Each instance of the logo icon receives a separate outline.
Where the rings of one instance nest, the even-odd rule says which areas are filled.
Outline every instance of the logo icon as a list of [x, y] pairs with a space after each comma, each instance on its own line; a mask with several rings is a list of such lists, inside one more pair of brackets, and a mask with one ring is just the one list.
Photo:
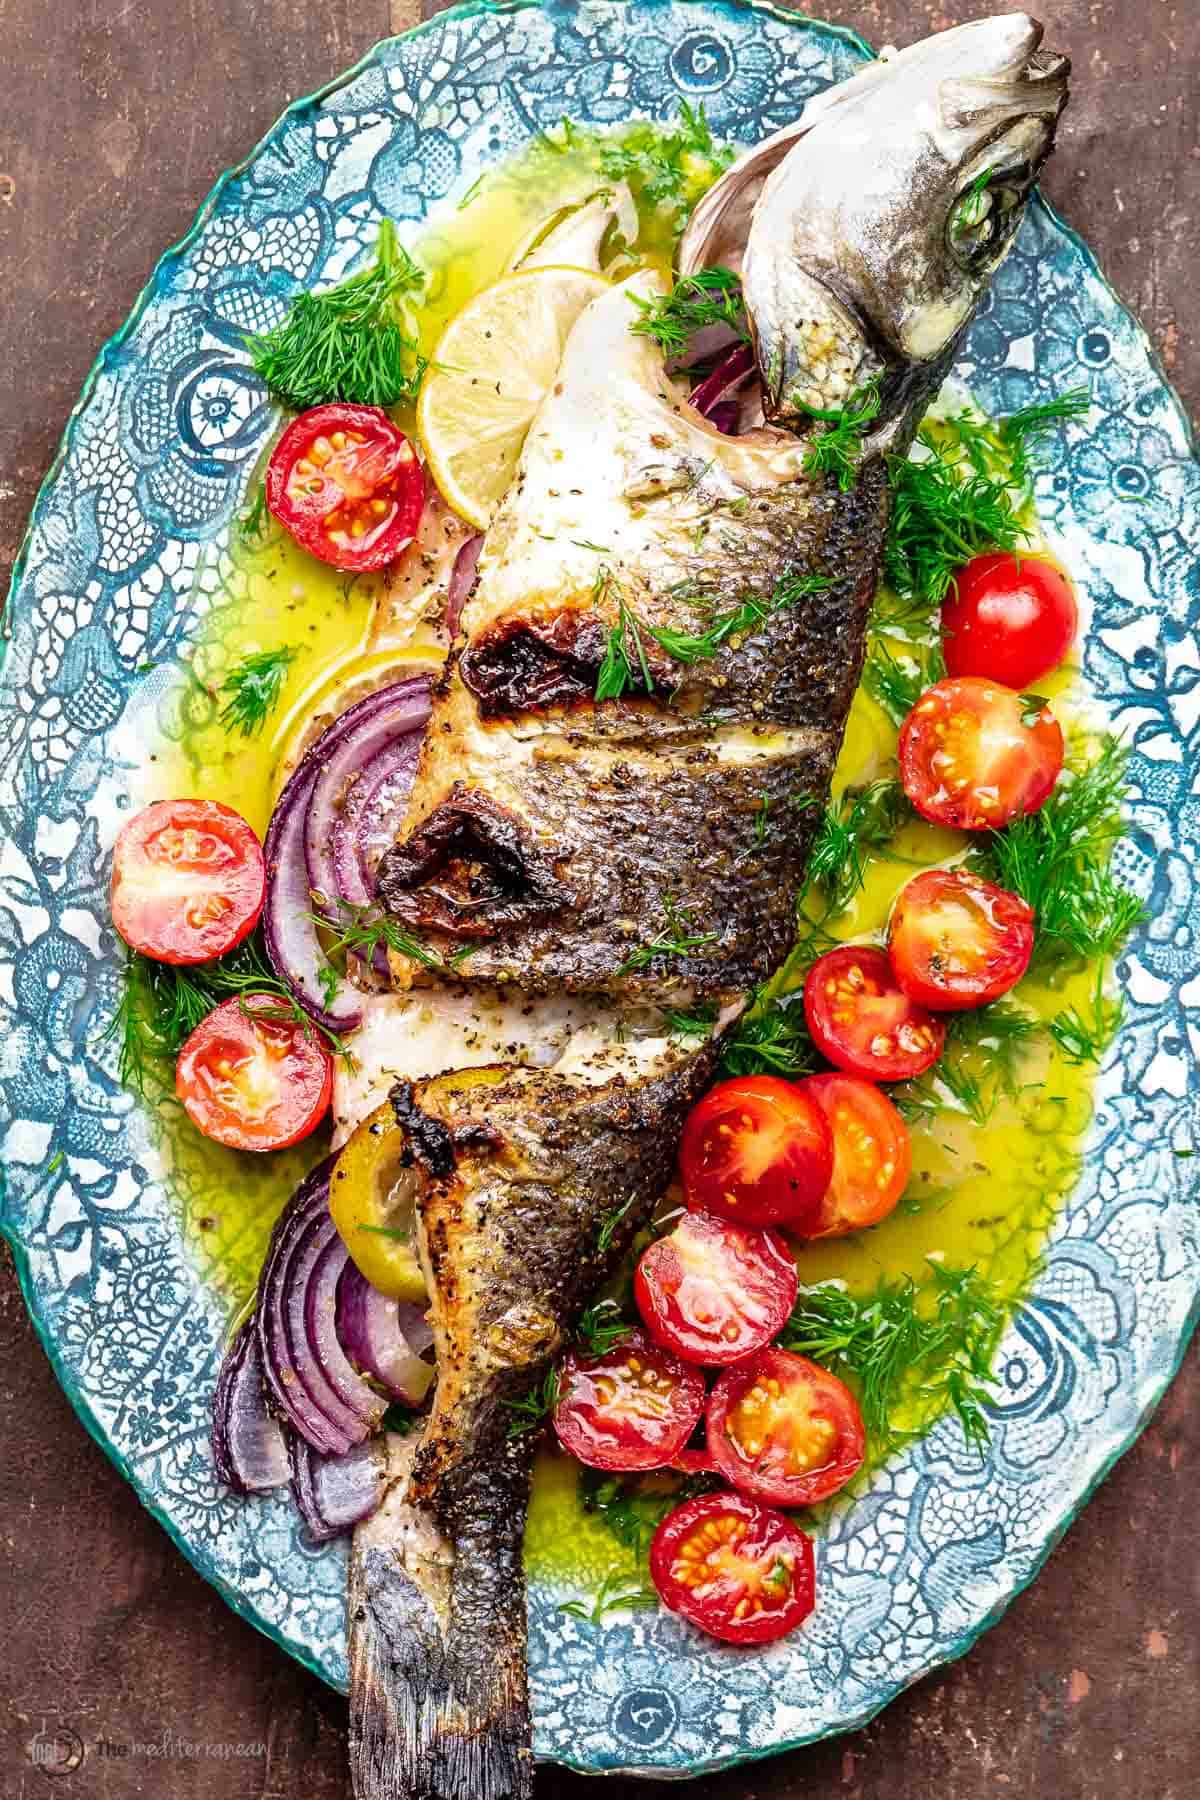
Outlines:
[[56, 1725], [51, 1728], [43, 1718], [41, 1727], [27, 1743], [26, 1752], [32, 1766], [51, 1776], [69, 1775], [81, 1766], [86, 1754], [83, 1739], [69, 1726]]

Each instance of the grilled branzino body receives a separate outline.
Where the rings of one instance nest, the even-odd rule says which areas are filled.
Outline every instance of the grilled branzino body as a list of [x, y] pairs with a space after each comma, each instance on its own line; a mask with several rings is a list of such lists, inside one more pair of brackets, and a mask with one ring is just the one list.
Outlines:
[[[380, 900], [393, 917], [453, 962], [453, 981], [398, 958], [384, 1025], [393, 1105], [420, 1188], [420, 1247], [432, 1301], [439, 1378], [428, 1428], [396, 1469], [385, 1507], [356, 1534], [350, 1577], [352, 1753], [358, 1795], [425, 1800], [517, 1800], [532, 1787], [521, 1555], [532, 1439], [511, 1434], [512, 1404], [541, 1380], [585, 1304], [669, 1179], [684, 1113], [713, 1075], [722, 1029], [788, 952], [811, 839], [858, 678], [888, 515], [887, 455], [904, 449], [1021, 217], [1066, 97], [1066, 63], [1039, 51], [1040, 27], [1014, 14], [960, 28], [893, 56], [816, 102], [799, 124], [734, 166], [702, 204], [680, 249], [685, 270], [719, 259], [740, 266], [765, 421], [736, 437], [721, 436], [692, 409], [652, 340], [629, 329], [664, 283], [644, 272], [603, 294], [581, 317], [485, 544], [476, 588], [438, 691], [404, 828], [380, 866]], [[804, 469], [816, 422], [867, 389], [880, 403], [848, 481]], [[664, 1007], [705, 1000], [717, 1018], [708, 1040], [672, 1038]]]

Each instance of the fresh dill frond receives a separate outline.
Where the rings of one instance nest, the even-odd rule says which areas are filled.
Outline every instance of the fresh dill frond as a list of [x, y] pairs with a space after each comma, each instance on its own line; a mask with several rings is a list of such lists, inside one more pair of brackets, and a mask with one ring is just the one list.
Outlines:
[[600, 1252], [605, 1252], [610, 1248], [618, 1228], [629, 1212], [636, 1196], [631, 1194], [620, 1206], [612, 1210], [602, 1221], [597, 1237], [597, 1247]]
[[934, 453], [927, 457], [892, 460], [892, 511], [884, 549], [883, 572], [885, 581], [900, 597], [919, 596], [938, 608], [953, 584], [957, 571], [974, 557], [988, 551], [1011, 551], [1027, 541], [1030, 534], [1019, 518], [1019, 494], [1008, 480], [974, 470], [960, 474], [954, 463], [941, 452], [936, 441], [923, 429], [918, 439]]
[[880, 1284], [864, 1297], [827, 1282], [802, 1291], [778, 1341], [852, 1381], [858, 1393], [872, 1453], [877, 1457], [915, 1433], [898, 1426], [895, 1415], [906, 1400], [916, 1404], [926, 1419], [954, 1407], [968, 1441], [981, 1448], [989, 1441], [989, 1427], [983, 1410], [991, 1382], [990, 1363], [1005, 1317], [994, 1288], [976, 1268], [952, 1269], [931, 1261], [932, 1282], [918, 1286], [909, 1278]]
[[644, 1562], [657, 1527], [670, 1511], [687, 1500], [717, 1488], [720, 1484], [717, 1478], [703, 1474], [676, 1479], [665, 1472], [655, 1472], [646, 1477], [610, 1475], [583, 1467], [579, 1476], [579, 1496], [582, 1510], [601, 1521], [620, 1545], [640, 1563]]
[[723, 1077], [768, 1073], [791, 1079], [819, 1067], [819, 1059], [807, 1027], [801, 991], [769, 997], [760, 990], [724, 1040], [719, 1074]]
[[369, 266], [322, 293], [299, 293], [281, 324], [269, 332], [245, 339], [253, 366], [276, 401], [297, 412], [335, 400], [386, 407], [415, 396], [427, 363], [404, 331], [397, 315], [397, 302], [423, 288], [426, 277], [398, 243], [394, 223], [387, 218], [381, 223], [374, 260]]
[[625, 1340], [634, 1328], [632, 1324], [623, 1314], [617, 1302], [612, 1299], [604, 1299], [589, 1306], [582, 1314], [576, 1327], [575, 1340], [586, 1356], [602, 1357]]
[[1086, 388], [1078, 387], [1046, 401], [1033, 403], [998, 421], [997, 430], [1001, 442], [1009, 452], [1012, 480], [1022, 486], [1027, 485], [1033, 472], [1033, 447], [1058, 422], [1086, 417], [1091, 408], [1091, 394]]
[[1003, 1098], [1016, 1099], [1021, 1091], [1020, 1073], [1024, 1051], [1043, 1029], [1038, 1019], [1013, 1003], [1001, 1000], [986, 1006], [946, 1016], [946, 1044], [940, 1060], [922, 1076], [896, 1084], [888, 1091], [897, 1108], [908, 1118], [928, 1117], [945, 1108], [965, 1113], [977, 1126], [986, 1124]]
[[805, 597], [825, 590], [832, 585], [832, 578], [822, 575], [787, 573], [778, 580], [770, 595], [764, 598], [746, 592], [731, 609], [716, 613], [716, 599], [706, 601], [704, 595], [692, 596], [714, 612], [711, 623], [698, 633], [667, 627], [645, 626], [648, 633], [673, 660], [687, 666], [715, 656], [723, 644], [740, 639], [757, 630], [774, 615]]
[[618, 596], [618, 619], [608, 632], [604, 656], [597, 674], [594, 696], [597, 702], [618, 698], [639, 684], [648, 695], [653, 692], [654, 684], [641, 634], [641, 624], [609, 570], [605, 568], [598, 574], [594, 588], [594, 599], [597, 605], [611, 588], [616, 587]]
[[[813, 475], [830, 474], [836, 477], [840, 491], [847, 492], [854, 486], [862, 456], [864, 432], [879, 414], [881, 403], [878, 377], [873, 377], [852, 395], [827, 429], [815, 435], [806, 452], [803, 462], [804, 471]], [[800, 410], [822, 419], [829, 415], [815, 411], [794, 395], [793, 404]]]
[[825, 807], [809, 856], [808, 880], [818, 882], [827, 898], [830, 914], [842, 913], [864, 883], [866, 854], [889, 844], [900, 828], [915, 815], [899, 780], [882, 778], [863, 787], [847, 789], [838, 801]]
[[629, 328], [634, 334], [650, 337], [670, 356], [676, 356], [685, 351], [692, 336], [700, 330], [716, 325], [727, 326], [738, 340], [749, 342], [745, 320], [740, 278], [727, 268], [714, 266], [677, 279], [668, 294], [648, 300], [634, 293], [628, 295], [640, 313]]
[[897, 658], [885, 640], [872, 640], [863, 666], [862, 683], [869, 695], [897, 726], [902, 724], [922, 694], [946, 673], [940, 644], [917, 647]]
[[247, 738], [258, 735], [280, 699], [289, 669], [299, 653], [296, 647], [282, 646], [275, 649], [249, 654], [232, 668], [221, 684], [220, 694], [229, 697], [219, 715], [219, 721], [230, 733], [237, 731]]
[[542, 1380], [519, 1400], [505, 1401], [504, 1405], [516, 1415], [505, 1434], [511, 1439], [521, 1436], [532, 1430], [540, 1428], [557, 1404], [559, 1392], [559, 1372], [557, 1368], [551, 1368]]
[[1062, 1010], [1048, 1022], [1047, 1029], [1068, 1062], [1077, 1065], [1100, 1062], [1120, 1027], [1125, 1012], [1120, 998], [1108, 999], [1102, 989], [1104, 967], [1101, 963], [1097, 988], [1088, 1009], [1073, 1004]]
[[250, 545], [261, 543], [271, 530], [273, 523], [272, 517], [267, 508], [265, 480], [257, 484], [254, 498], [248, 507], [238, 516], [236, 527], [238, 538], [244, 544]]
[[332, 935], [323, 948], [327, 962], [350, 951], [368, 963], [381, 946], [425, 966], [444, 971], [470, 952], [461, 950], [455, 958], [446, 959], [414, 937], [395, 921], [372, 906], [355, 906], [339, 899], [335, 903], [339, 915], [335, 921], [317, 911], [309, 915], [313, 923]]
[[1145, 913], [1140, 899], [1110, 875], [1112, 853], [1124, 830], [1122, 812], [1128, 752], [1118, 739], [1106, 734], [1093, 761], [1084, 767], [1065, 770], [1043, 807], [980, 839], [975, 855], [984, 872], [999, 885], [1023, 897], [1036, 914], [1035, 959], [1042, 967], [1066, 957], [1087, 961], [1114, 957]]
[[684, 100], [673, 127], [650, 121], [636, 121], [614, 133], [601, 136], [577, 128], [567, 119], [562, 120], [563, 147], [597, 149], [599, 168], [609, 180], [628, 182], [636, 201], [669, 212], [680, 228], [696, 203], [734, 158], [734, 148], [715, 141], [702, 103], [694, 109]]
[[666, 1009], [663, 1015], [671, 1035], [686, 1038], [701, 1038], [709, 1035], [718, 1015], [716, 1004], [701, 1002], [686, 1010]]
[[558, 1610], [593, 1626], [598, 1625], [611, 1613], [623, 1610], [657, 1607], [658, 1595], [650, 1584], [630, 1587], [628, 1578], [611, 1573], [606, 1574], [590, 1606], [578, 1601], [560, 1602]]
[[661, 956], [684, 956], [717, 940], [718, 934], [714, 931], [702, 932], [697, 930], [694, 921], [688, 916], [689, 908], [679, 907], [671, 895], [667, 894], [663, 899], [664, 927], [658, 936], [637, 947], [618, 969], [616, 974], [623, 975], [639, 971], [647, 967]]

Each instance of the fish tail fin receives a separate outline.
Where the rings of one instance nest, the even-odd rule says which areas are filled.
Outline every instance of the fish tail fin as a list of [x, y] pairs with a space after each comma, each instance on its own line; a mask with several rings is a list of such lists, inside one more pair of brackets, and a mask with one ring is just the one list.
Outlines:
[[436, 1511], [408, 1499], [406, 1477], [395, 1481], [378, 1513], [356, 1531], [348, 1584], [351, 1713], [350, 1748], [355, 1800], [532, 1800], [533, 1776], [525, 1653], [525, 1589], [521, 1553], [529, 1480], [529, 1448], [518, 1440], [491, 1470], [461, 1466], [442, 1484]]

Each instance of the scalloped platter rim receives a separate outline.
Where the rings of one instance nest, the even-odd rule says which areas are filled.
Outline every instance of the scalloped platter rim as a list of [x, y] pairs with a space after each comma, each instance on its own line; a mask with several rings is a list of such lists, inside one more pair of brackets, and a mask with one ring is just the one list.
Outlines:
[[[244, 1506], [217, 1487], [207, 1441], [207, 1408], [226, 1319], [189, 1260], [145, 1127], [99, 1038], [116, 1002], [118, 953], [106, 916], [106, 853], [129, 798], [132, 754], [207, 603], [205, 547], [222, 540], [275, 417], [246, 361], [241, 333], [273, 321], [296, 288], [339, 273], [368, 245], [383, 212], [408, 225], [564, 111], [599, 125], [703, 100], [717, 135], [751, 142], [795, 116], [807, 95], [853, 71], [870, 52], [856, 34], [771, 7], [723, 0], [526, 0], [462, 6], [372, 50], [355, 68], [287, 111], [248, 159], [220, 179], [184, 240], [164, 255], [126, 324], [99, 355], [40, 494], [14, 572], [0, 691], [0, 1150], [6, 1170], [2, 1221], [38, 1333], [79, 1417], [183, 1552], [238, 1612], [333, 1686], [345, 1688], [342, 1550], [308, 1548], [286, 1497]], [[753, 1657], [712, 1644], [664, 1611], [590, 1627], [558, 1610], [564, 1591], [536, 1577], [528, 1602], [536, 1754], [579, 1769], [684, 1778], [859, 1727], [909, 1683], [967, 1649], [1027, 1583], [1163, 1394], [1197, 1319], [1197, 1219], [1187, 1161], [1197, 1121], [1195, 1056], [1186, 1026], [1200, 921], [1195, 874], [1200, 678], [1195, 677], [1200, 480], [1188, 423], [1149, 346], [1079, 238], [1039, 201], [970, 334], [956, 373], [996, 412], [1086, 381], [1096, 402], [1088, 424], [1068, 427], [1038, 479], [1037, 502], [1052, 545], [1079, 576], [1090, 607], [1085, 680], [1131, 747], [1131, 832], [1119, 855], [1152, 916], [1119, 965], [1127, 1016], [1100, 1075], [1085, 1170], [1050, 1234], [1043, 1272], [999, 1347], [991, 1449], [981, 1462], [949, 1420], [895, 1457], [818, 1542], [821, 1605], [803, 1633]]]

